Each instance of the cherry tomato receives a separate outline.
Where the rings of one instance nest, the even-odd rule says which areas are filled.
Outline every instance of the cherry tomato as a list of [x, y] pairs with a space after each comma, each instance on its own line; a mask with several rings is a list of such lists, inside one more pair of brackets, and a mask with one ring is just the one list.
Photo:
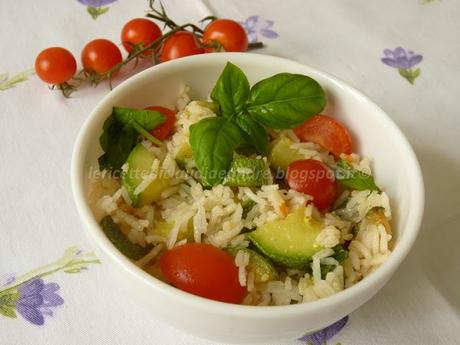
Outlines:
[[288, 166], [286, 178], [289, 187], [299, 192], [310, 195], [314, 198], [312, 202], [319, 210], [326, 210], [331, 206], [338, 196], [338, 187], [332, 170], [328, 168], [325, 164], [319, 161], [311, 159], [295, 161]]
[[59, 47], [52, 47], [44, 50], [37, 55], [35, 62], [35, 70], [39, 78], [43, 81], [50, 84], [61, 84], [66, 82], [72, 78], [76, 71], [77, 66], [76, 61], [72, 54], [66, 49]]
[[331, 117], [324, 115], [317, 115], [314, 116], [298, 127], [294, 129], [295, 134], [303, 141], [310, 141], [320, 145], [336, 156], [338, 157], [341, 153], [352, 154], [352, 139], [347, 129]]
[[204, 48], [202, 48], [197, 38], [193, 33], [184, 31], [180, 31], [167, 38], [163, 45], [161, 55], [161, 60], [163, 62], [191, 55], [200, 54], [204, 53]]
[[176, 120], [176, 116], [175, 112], [167, 108], [162, 107], [158, 106], [151, 106], [144, 109], [157, 111], [161, 113], [166, 117], [165, 121], [159, 126], [151, 131], [149, 132], [159, 140], [164, 140], [168, 138], [174, 128]]
[[[134, 45], [138, 45], [142, 44], [142, 48], [148, 45], [157, 39], [162, 35], [161, 30], [157, 24], [145, 18], [135, 18], [126, 23], [122, 29], [121, 36], [121, 40], [124, 47], [129, 54], [134, 49]], [[150, 50], [143, 53], [143, 55], [151, 55], [152, 51]]]
[[99, 74], [104, 74], [111, 70], [111, 69], [122, 61], [122, 55], [119, 48], [112, 42], [106, 39], [95, 39], [87, 44], [84, 48], [81, 54], [81, 58], [83, 66], [85, 70]]
[[191, 243], [175, 247], [164, 253], [160, 260], [160, 267], [164, 275], [168, 281], [181, 290], [203, 297], [223, 302], [239, 304], [245, 295], [246, 289], [240, 286], [238, 278], [238, 270], [231, 256], [222, 250], [208, 244], [196, 243]]
[[[217, 19], [209, 24], [206, 28], [203, 35], [203, 43], [210, 46], [214, 40], [221, 44], [225, 51], [232, 52], [243, 52], [248, 50], [248, 39], [247, 34], [243, 27], [238, 22], [228, 19]], [[207, 48], [206, 52], [213, 52], [214, 48]]]

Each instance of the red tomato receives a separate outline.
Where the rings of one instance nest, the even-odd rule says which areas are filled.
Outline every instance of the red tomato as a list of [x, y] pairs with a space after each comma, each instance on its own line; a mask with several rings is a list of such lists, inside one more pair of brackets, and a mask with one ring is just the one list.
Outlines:
[[238, 275], [238, 269], [235, 265], [232, 257], [222, 250], [208, 244], [196, 243], [191, 243], [175, 247], [164, 253], [160, 260], [160, 268], [168, 281], [181, 290], [203, 297], [223, 302], [240, 304], [246, 293], [246, 289], [239, 284]]
[[338, 157], [341, 153], [352, 154], [352, 139], [347, 129], [331, 117], [324, 115], [317, 115], [314, 116], [298, 127], [294, 129], [295, 134], [303, 141], [309, 141], [320, 145], [336, 156]]
[[163, 45], [161, 53], [161, 60], [163, 62], [191, 55], [200, 54], [204, 53], [204, 48], [202, 48], [197, 38], [193, 33], [184, 31], [180, 31], [167, 38]]
[[[161, 30], [157, 24], [145, 18], [135, 18], [126, 23], [123, 28], [121, 34], [121, 40], [124, 47], [129, 54], [134, 49], [134, 45], [138, 45], [142, 44], [142, 48], [148, 45], [157, 39], [162, 35]], [[145, 55], [151, 55], [152, 51], [151, 50], [143, 53]]]
[[176, 120], [176, 116], [175, 112], [167, 108], [162, 107], [158, 106], [151, 106], [144, 109], [157, 111], [161, 113], [166, 117], [165, 121], [161, 125], [154, 129], [149, 132], [158, 139], [163, 141], [168, 137], [174, 128]]
[[327, 167], [324, 163], [311, 159], [294, 161], [288, 166], [286, 180], [290, 188], [302, 193], [310, 195], [314, 198], [312, 202], [319, 210], [326, 210], [331, 206], [338, 196], [338, 187], [332, 170]]
[[103, 74], [108, 72], [118, 64], [122, 62], [122, 55], [119, 48], [112, 42], [106, 39], [95, 39], [87, 44], [82, 51], [81, 56], [82, 63], [85, 70], [99, 74]]
[[51, 47], [40, 52], [35, 61], [35, 70], [39, 78], [43, 81], [50, 84], [61, 84], [71, 79], [75, 73], [77, 68], [76, 61], [72, 54], [66, 49], [59, 47]]
[[[232, 52], [243, 52], [248, 50], [248, 39], [247, 34], [243, 27], [238, 22], [228, 19], [217, 19], [209, 24], [206, 28], [203, 35], [203, 43], [210, 46], [214, 40], [221, 44], [225, 51]], [[205, 51], [210, 52], [214, 51], [214, 48], [209, 48]]]

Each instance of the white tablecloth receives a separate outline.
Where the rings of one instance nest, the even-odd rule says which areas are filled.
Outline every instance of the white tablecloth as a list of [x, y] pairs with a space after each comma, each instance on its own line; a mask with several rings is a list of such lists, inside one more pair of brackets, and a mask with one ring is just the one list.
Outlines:
[[[164, 0], [168, 13], [179, 22], [194, 21], [211, 14], [244, 22], [253, 39], [261, 39], [267, 46], [258, 53], [282, 56], [313, 66], [337, 76], [365, 93], [386, 110], [409, 138], [420, 160], [426, 183], [426, 212], [420, 236], [408, 258], [388, 285], [371, 301], [351, 315], [347, 325], [328, 343], [345, 345], [402, 344], [460, 344], [460, 249], [460, 211], [458, 204], [460, 189], [460, 115], [459, 106], [460, 42], [460, 2], [451, 0], [392, 0], [380, 1], [358, 0], [288, 0], [282, 1]], [[71, 150], [79, 128], [93, 107], [109, 90], [104, 83], [95, 88], [86, 87], [67, 100], [57, 92], [52, 92], [35, 76], [16, 84], [4, 75], [0, 77], [1, 120], [0, 125], [0, 228], [0, 285], [12, 286], [29, 277], [39, 276], [17, 290], [18, 296], [7, 301], [0, 291], [0, 344], [16, 345], [29, 344], [152, 344], [171, 345], [212, 343], [195, 338], [158, 321], [151, 313], [131, 300], [116, 284], [104, 266], [88, 253], [92, 251], [85, 236], [72, 199], [69, 177]], [[127, 20], [144, 15], [148, 1], [120, 0], [101, 6], [109, 10], [93, 20], [84, 5], [76, 0], [60, 1], [56, 0], [28, 1], [1, 0], [0, 7], [2, 57], [0, 61], [0, 74], [8, 72], [10, 78], [33, 67], [36, 53], [49, 46], [65, 46], [77, 56], [86, 41], [103, 36], [118, 42], [120, 29]], [[66, 249], [74, 246], [78, 248], [59, 261]], [[97, 6], [111, 1], [85, 0]]]

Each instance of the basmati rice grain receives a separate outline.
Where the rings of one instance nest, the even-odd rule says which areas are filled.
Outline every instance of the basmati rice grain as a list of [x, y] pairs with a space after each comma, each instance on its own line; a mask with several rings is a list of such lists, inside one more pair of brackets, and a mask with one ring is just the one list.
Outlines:
[[315, 284], [321, 280], [321, 274], [320, 263], [320, 259], [317, 257], [313, 257], [312, 263], [312, 267], [313, 279]]
[[254, 290], [255, 282], [255, 276], [253, 272], [249, 272], [247, 278], [247, 290], [250, 292]]
[[[353, 269], [358, 270], [360, 269], [361, 264], [358, 253], [354, 250], [350, 250], [349, 253], [350, 261], [352, 265]], [[351, 272], [346, 272], [346, 275], [351, 275]]]
[[149, 253], [142, 258], [137, 261], [136, 260], [136, 265], [142, 268], [146, 266], [160, 253], [163, 248], [163, 244], [159, 244], [153, 248]]

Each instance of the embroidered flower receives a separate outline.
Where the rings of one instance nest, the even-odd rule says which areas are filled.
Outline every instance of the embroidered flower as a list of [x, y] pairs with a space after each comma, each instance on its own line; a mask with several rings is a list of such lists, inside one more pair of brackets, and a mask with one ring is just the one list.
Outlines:
[[108, 5], [116, 1], [117, 0], [78, 0], [80, 3], [87, 6], [87, 12], [91, 15], [93, 19], [96, 19], [101, 15], [105, 13], [109, 10], [109, 7], [102, 7]]
[[244, 22], [239, 22], [245, 29], [248, 35], [248, 39], [250, 43], [257, 42], [261, 36], [265, 38], [273, 39], [279, 37], [278, 33], [271, 29], [274, 24], [274, 21], [268, 20], [260, 19], [260, 16], [255, 15], [247, 18]]
[[398, 69], [400, 75], [410, 82], [412, 84], [414, 84], [416, 78], [420, 75], [421, 71], [420, 68], [412, 69], [417, 65], [423, 60], [423, 56], [419, 54], [415, 54], [412, 50], [406, 51], [403, 47], [398, 47], [393, 50], [389, 49], [384, 49], [384, 57], [381, 58], [381, 61], [388, 66]]
[[348, 320], [348, 315], [333, 324], [321, 330], [311, 334], [306, 335], [298, 339], [301, 341], [305, 341], [309, 345], [324, 345], [332, 338], [344, 328]]
[[0, 275], [0, 316], [16, 319], [18, 313], [26, 320], [36, 325], [43, 325], [45, 321], [45, 315], [53, 316], [53, 309], [63, 304], [64, 300], [57, 292], [60, 288], [58, 284], [53, 282], [49, 283], [45, 283], [42, 278], [60, 271], [69, 274], [76, 274], [88, 269], [89, 264], [101, 263], [93, 252], [84, 252], [75, 246], [69, 248], [64, 252], [63, 256], [54, 262], [37, 268], [21, 276], [10, 274]]
[[40, 278], [34, 279], [23, 284], [18, 288], [19, 296], [16, 305], [17, 310], [20, 315], [30, 322], [36, 325], [44, 325], [44, 315], [52, 316], [53, 312], [52, 309], [64, 303], [64, 301], [56, 292], [61, 287], [56, 283], [46, 283]]

